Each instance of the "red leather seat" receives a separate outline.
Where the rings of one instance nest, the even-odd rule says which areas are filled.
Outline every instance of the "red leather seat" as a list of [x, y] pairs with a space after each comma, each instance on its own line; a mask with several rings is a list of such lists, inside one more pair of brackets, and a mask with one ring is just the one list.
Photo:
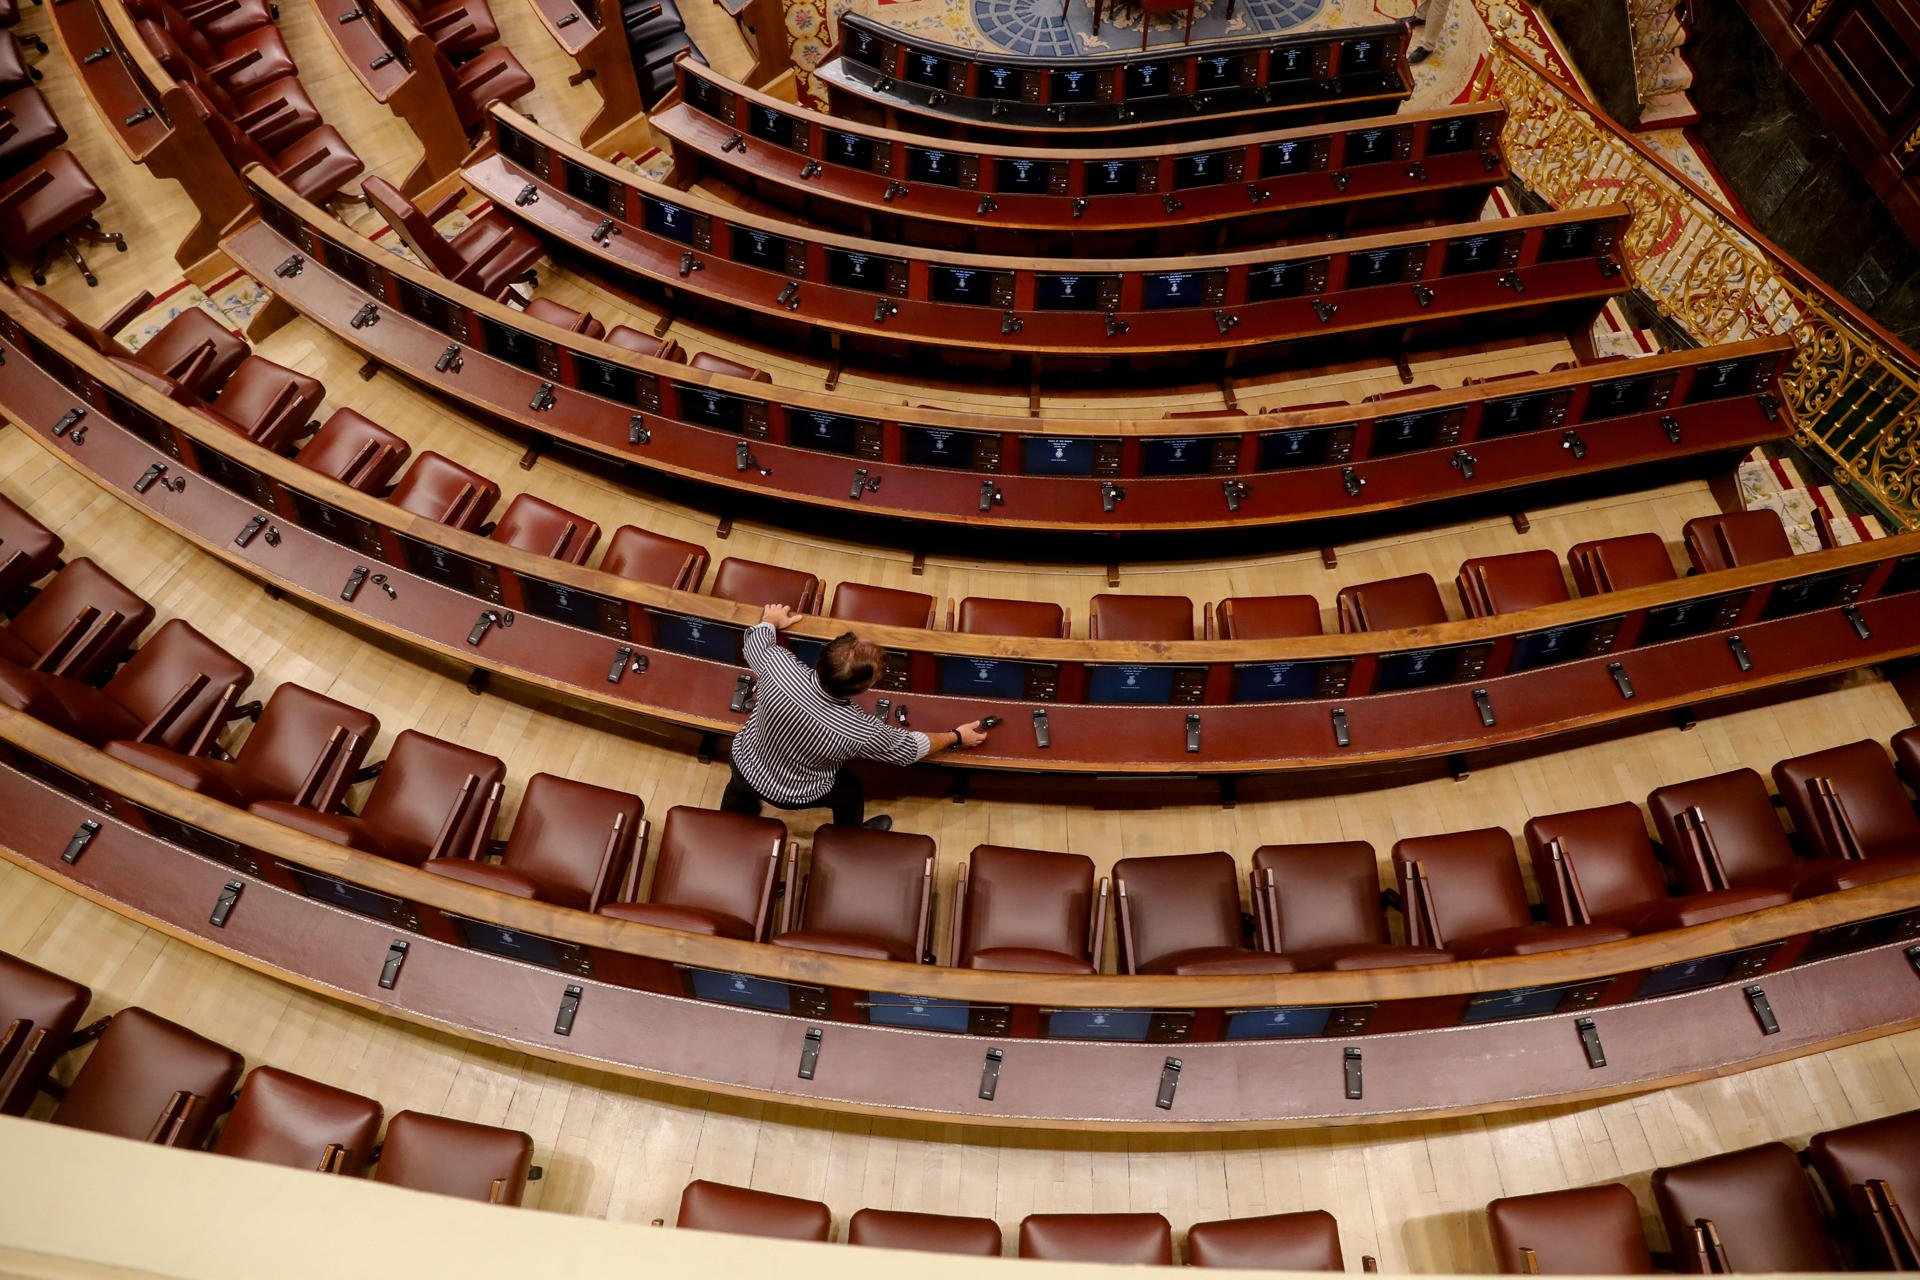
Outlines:
[[1219, 638], [1227, 640], [1279, 639], [1322, 635], [1322, 621], [1319, 603], [1314, 597], [1305, 595], [1233, 597], [1221, 600], [1212, 613], [1217, 621]]
[[772, 892], [787, 831], [777, 820], [676, 805], [666, 815], [648, 902], [622, 901], [601, 906], [600, 915], [697, 934], [761, 941], [769, 927]]
[[0, 664], [0, 704], [24, 711], [96, 747], [114, 740], [149, 743], [191, 756], [203, 755], [219, 732], [234, 699], [252, 680], [252, 671], [181, 619], [170, 620], [101, 688], [73, 679]]
[[[200, 0], [196, 3], [170, 5], [197, 30], [216, 43], [231, 40], [273, 24], [275, 17], [267, 0]], [[129, 11], [144, 16], [158, 13], [160, 4], [128, 5]]]
[[1406, 903], [1411, 942], [1445, 948], [1461, 959], [1534, 954], [1620, 940], [1630, 936], [1625, 928], [1597, 925], [1569, 926], [1534, 924], [1511, 838], [1503, 828], [1486, 828], [1463, 832], [1398, 840], [1391, 854], [1403, 899]]
[[707, 593], [715, 597], [757, 607], [769, 604], [784, 604], [798, 613], [813, 613], [822, 594], [823, 585], [818, 577], [807, 572], [730, 557], [720, 562]]
[[507, 1205], [519, 1205], [532, 1172], [533, 1143], [529, 1135], [520, 1131], [467, 1122], [409, 1110], [397, 1113], [390, 1119], [373, 1176], [375, 1181], [418, 1190]]
[[283, 683], [268, 700], [260, 718], [230, 761], [187, 756], [153, 745], [114, 740], [105, 747], [106, 754], [183, 787], [236, 806], [274, 799], [325, 811], [339, 801], [380, 729], [374, 716], [297, 685]]
[[489, 537], [493, 540], [533, 554], [554, 558], [571, 564], [584, 565], [599, 542], [600, 530], [598, 524], [530, 494], [520, 493], [510, 501]]
[[1798, 858], [1776, 816], [1761, 775], [1749, 768], [1657, 788], [1649, 797], [1649, 807], [1672, 870], [1691, 893], [1718, 888], [1782, 889], [1802, 898], [1892, 878], [1917, 869], [1906, 856], [1883, 856], [1867, 861]]
[[1089, 601], [1088, 634], [1090, 639], [1124, 641], [1176, 641], [1194, 639], [1193, 602], [1185, 596], [1159, 596], [1096, 594]]
[[177, 1024], [139, 1008], [129, 1007], [114, 1016], [50, 1118], [53, 1123], [136, 1140], [193, 1149], [203, 1145], [211, 1126], [239, 1079], [243, 1064], [240, 1055]]
[[960, 898], [955, 904], [953, 962], [956, 967], [1014, 972], [1097, 973], [1105, 922], [1106, 882], [1102, 880], [1096, 897], [1094, 863], [1084, 855], [983, 845], [976, 847], [959, 877]]
[[1283, 954], [1300, 969], [1354, 970], [1449, 962], [1453, 954], [1439, 948], [1393, 945], [1384, 912], [1379, 869], [1372, 845], [1358, 841], [1261, 846], [1254, 852], [1252, 873], [1256, 917], [1265, 947]]
[[1915, 1249], [1913, 1234], [1920, 1219], [1920, 1111], [1910, 1111], [1814, 1135], [1806, 1151], [1860, 1256], [1855, 1263], [1892, 1270], [1898, 1265], [1885, 1248], [1889, 1239], [1902, 1242], [1908, 1251]]
[[275, 800], [254, 802], [248, 811], [321, 838], [415, 866], [435, 858], [472, 857], [487, 840], [500, 800], [506, 766], [498, 758], [409, 729], [398, 734], [359, 815], [321, 811]]
[[1061, 605], [1043, 602], [1007, 600], [968, 596], [960, 601], [955, 629], [968, 634], [1013, 636], [1035, 638], [1067, 638], [1070, 634], [1070, 616]]
[[1909, 858], [1920, 871], [1920, 821], [1884, 749], [1875, 741], [1865, 740], [1780, 761], [1772, 769], [1775, 786], [1806, 849], [1820, 857], [1838, 859]]
[[[136, 362], [160, 374], [183, 382], [202, 399], [212, 399], [252, 353], [245, 340], [198, 305], [183, 308], [131, 356]], [[120, 354], [120, 347], [111, 337], [118, 325], [100, 332], [104, 350], [109, 354]], [[151, 295], [143, 294], [149, 306], [153, 305]]]
[[704, 547], [626, 524], [614, 532], [600, 561], [601, 571], [631, 580], [679, 590], [698, 591], [705, 576], [709, 555]]
[[28, 85], [13, 90], [0, 97], [0, 174], [11, 174], [53, 149], [66, 143], [68, 136], [38, 88]]
[[448, 0], [444, 3], [429, 3], [424, 0], [403, 0], [421, 29], [448, 58], [460, 58], [477, 52], [497, 42], [500, 36], [497, 24], [485, 0]]
[[395, 434], [352, 409], [344, 407], [337, 408], [295, 456], [296, 462], [360, 491], [377, 495], [383, 492], [411, 454], [411, 446]]
[[[298, 78], [286, 77], [234, 94], [190, 64], [179, 47], [157, 24], [141, 21], [135, 26], [163, 66], [187, 68], [190, 77], [181, 81], [187, 100], [213, 131], [216, 121], [222, 121], [263, 149], [276, 151], [323, 124], [322, 116]], [[214, 129], [216, 145], [222, 141]]]
[[683, 1192], [675, 1225], [679, 1228], [763, 1237], [824, 1242], [830, 1238], [832, 1223], [831, 1212], [824, 1203], [714, 1182], [702, 1179], [688, 1183]]
[[217, 1154], [314, 1171], [359, 1176], [372, 1155], [384, 1110], [375, 1100], [269, 1066], [260, 1066], [250, 1072], [212, 1149]]
[[[1651, 1178], [1654, 1198], [1666, 1228], [1676, 1270], [1761, 1272], [1836, 1271], [1842, 1266], [1839, 1254], [1828, 1234], [1808, 1179], [1791, 1147], [1775, 1142], [1656, 1170]], [[1708, 1265], [1708, 1255], [1717, 1253], [1723, 1265]]]
[[1295, 1271], [1344, 1271], [1337, 1220], [1327, 1211], [1313, 1210], [1255, 1217], [1194, 1223], [1187, 1234], [1187, 1261], [1190, 1266]]
[[673, 339], [656, 337], [625, 325], [616, 325], [605, 335], [605, 342], [626, 351], [645, 356], [685, 364], [689, 360], [683, 347]]
[[931, 959], [931, 911], [935, 845], [927, 836], [829, 824], [816, 829], [807, 874], [800, 876], [795, 862], [787, 879], [786, 930], [772, 940], [780, 947], [910, 963]]
[[1902, 779], [1910, 787], [1920, 786], [1920, 725], [1900, 731], [1891, 741], [1897, 770]]
[[543, 252], [540, 242], [528, 232], [514, 225], [505, 214], [491, 208], [451, 238], [442, 235], [435, 226], [458, 206], [465, 189], [455, 191], [432, 210], [422, 210], [385, 179], [371, 175], [362, 182], [362, 194], [423, 264], [454, 282], [497, 299], [512, 286], [530, 278]]
[[366, 165], [334, 127], [317, 124], [298, 132], [276, 131], [277, 144], [271, 148], [221, 116], [210, 115], [208, 125], [222, 153], [237, 170], [256, 163], [274, 173], [300, 197], [318, 205], [325, 205], [342, 195], [349, 185], [364, 174]]
[[1570, 597], [1558, 557], [1550, 551], [1536, 550], [1493, 556], [1471, 558], [1462, 564], [1455, 582], [1468, 617], [1483, 617], [1564, 603]]
[[121, 660], [153, 617], [152, 607], [89, 559], [83, 557], [67, 563], [5, 627], [0, 627], [0, 658], [40, 671], [86, 680]]
[[297, 76], [297, 68], [277, 28], [270, 25], [218, 40], [197, 28], [169, 4], [159, 5], [159, 23], [190, 65], [168, 65], [169, 59], [161, 57], [163, 67], [180, 80], [194, 78], [194, 71], [220, 86], [228, 95], [245, 95], [276, 81]]
[[91, 287], [98, 281], [71, 240], [79, 238], [97, 242], [113, 241], [122, 252], [126, 241], [116, 233], [102, 232], [92, 215], [105, 204], [105, 196], [72, 153], [64, 149], [52, 151], [0, 185], [0, 248], [16, 262], [27, 264], [35, 284], [46, 283], [45, 267], [55, 250], [63, 248]]
[[1652, 533], [1641, 533], [1578, 543], [1568, 551], [1568, 561], [1580, 594], [1590, 596], [1674, 580], [1678, 575], [1662, 537]]
[[1436, 583], [1429, 574], [1417, 574], [1345, 587], [1336, 594], [1336, 608], [1341, 632], [1348, 633], [1391, 630], [1440, 624], [1447, 620], [1446, 610]]
[[307, 429], [324, 398], [326, 389], [318, 380], [256, 355], [248, 354], [211, 402], [213, 408], [251, 441], [276, 452], [289, 451]]
[[835, 619], [889, 626], [930, 629], [935, 625], [936, 601], [933, 595], [848, 582], [842, 582], [836, 586], [828, 616]]
[[65, 544], [60, 536], [51, 531], [10, 500], [0, 497], [0, 607], [9, 609], [25, 588], [56, 570]]
[[0, 1115], [24, 1116], [57, 1060], [63, 1054], [92, 996], [88, 987], [0, 951]]
[[849, 1218], [847, 1244], [915, 1251], [986, 1257], [1000, 1257], [1002, 1245], [1000, 1228], [993, 1219], [917, 1212], [893, 1211], [864, 1208]]
[[1018, 1257], [1047, 1260], [1171, 1265], [1173, 1261], [1171, 1228], [1166, 1218], [1157, 1213], [1065, 1213], [1061, 1214], [1030, 1214], [1022, 1220], [1019, 1231]]
[[545, 298], [536, 298], [527, 302], [523, 310], [527, 316], [597, 341], [604, 336], [605, 326], [588, 312], [575, 309]]
[[388, 496], [388, 501], [405, 511], [470, 532], [479, 531], [499, 497], [499, 488], [493, 481], [433, 451], [425, 451], [418, 455]]
[[772, 382], [771, 375], [764, 370], [737, 362], [709, 352], [693, 354], [689, 363], [692, 369], [762, 383]]
[[1770, 509], [1760, 508], [1752, 511], [1694, 518], [1683, 525], [1683, 539], [1694, 569], [1704, 573], [1791, 557], [1793, 550], [1779, 515]]
[[443, 53], [439, 60], [459, 117], [469, 136], [484, 125], [489, 108], [496, 102], [511, 104], [533, 90], [535, 82], [507, 46], [496, 44], [461, 62], [456, 68]]
[[1760, 888], [1736, 888], [1671, 897], [1639, 807], [1624, 803], [1536, 817], [1526, 824], [1525, 833], [1542, 899], [1554, 924], [1611, 924], [1639, 933], [1679, 928], [1784, 904], [1792, 899], [1786, 891]]
[[1623, 1184], [1611, 1183], [1598, 1186], [1501, 1198], [1490, 1202], [1486, 1210], [1498, 1267], [1505, 1274], [1625, 1275], [1654, 1273], [1655, 1266], [1643, 1234], [1639, 1208], [1631, 1191]]
[[1245, 943], [1236, 864], [1230, 854], [1216, 853], [1124, 858], [1114, 863], [1111, 873], [1119, 916], [1120, 960], [1123, 972], [1169, 974], [1292, 972], [1295, 964], [1280, 956], [1252, 950]]
[[498, 865], [457, 858], [438, 858], [424, 864], [426, 870], [519, 896], [591, 912], [615, 897], [644, 836], [643, 805], [637, 796], [540, 772], [527, 782], [510, 836], [501, 848]]

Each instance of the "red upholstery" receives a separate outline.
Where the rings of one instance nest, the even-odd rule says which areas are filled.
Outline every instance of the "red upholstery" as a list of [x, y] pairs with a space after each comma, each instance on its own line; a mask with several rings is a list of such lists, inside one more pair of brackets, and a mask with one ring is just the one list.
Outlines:
[[1187, 1234], [1187, 1261], [1190, 1266], [1298, 1271], [1342, 1271], [1344, 1267], [1337, 1222], [1329, 1212], [1309, 1211], [1195, 1223]]
[[0, 1115], [24, 1116], [78, 1024], [92, 996], [88, 987], [0, 951]]
[[772, 889], [787, 828], [776, 820], [676, 805], [666, 816], [648, 902], [622, 901], [601, 906], [599, 914], [686, 932], [756, 941], [763, 940], [768, 926]]
[[881, 625], [914, 628], [931, 628], [935, 625], [936, 602], [934, 597], [927, 594], [848, 582], [836, 586], [828, 616], [837, 619]]
[[959, 602], [956, 629], [962, 633], [1040, 638], [1066, 638], [1070, 633], [1070, 621], [1063, 607], [1052, 603], [969, 597]]
[[545, 298], [534, 298], [524, 306], [524, 313], [530, 317], [596, 340], [604, 336], [605, 326], [589, 313], [575, 309]]
[[[1882, 1243], [1882, 1230], [1866, 1194], [1866, 1184], [1874, 1180], [1885, 1184], [1876, 1190], [1885, 1195], [1911, 1232], [1920, 1218], [1920, 1111], [1910, 1111], [1814, 1135], [1806, 1151], [1860, 1256], [1856, 1264], [1893, 1269]], [[1884, 1224], [1889, 1233], [1900, 1230], [1894, 1222]]]
[[531, 494], [521, 493], [511, 500], [489, 536], [492, 540], [538, 555], [546, 556], [577, 565], [585, 564], [599, 541], [600, 529], [597, 523], [575, 514]]
[[1346, 633], [1389, 630], [1438, 624], [1447, 621], [1446, 611], [1437, 586], [1430, 575], [1416, 574], [1403, 577], [1347, 586], [1337, 593], [1336, 606], [1341, 632]]
[[428, 3], [423, 0], [404, 0], [421, 28], [449, 58], [460, 58], [477, 52], [498, 41], [500, 36], [497, 24], [485, 0], [450, 0], [444, 3]]
[[689, 366], [696, 370], [768, 384], [773, 380], [766, 371], [707, 352], [693, 354]]
[[1910, 787], [1920, 786], [1920, 727], [1911, 727], [1896, 734], [1892, 741], [1892, 746], [1897, 770], [1902, 779]]
[[964, 874], [964, 899], [956, 913], [956, 939], [952, 964], [960, 967], [1020, 972], [1095, 973], [1098, 966], [1099, 911], [1104, 904], [1096, 895], [1094, 862], [1083, 855], [984, 845], [975, 848]]
[[1475, 558], [1463, 562], [1455, 583], [1469, 617], [1483, 617], [1563, 603], [1570, 598], [1559, 560], [1551, 551], [1539, 550]]
[[1792, 1148], [1776, 1142], [1656, 1170], [1652, 1178], [1653, 1195], [1666, 1228], [1677, 1271], [1708, 1271], [1696, 1224], [1710, 1221], [1725, 1254], [1725, 1270], [1757, 1272], [1836, 1271], [1842, 1262], [1827, 1232], [1811, 1186]]
[[1300, 969], [1350, 970], [1448, 962], [1453, 954], [1433, 947], [1393, 946], [1383, 910], [1379, 868], [1372, 845], [1357, 841], [1328, 843], [1260, 846], [1252, 857], [1257, 911], [1267, 946], [1286, 955]]
[[318, 380], [261, 357], [249, 354], [211, 402], [214, 408], [248, 439], [277, 452], [290, 450], [324, 400], [325, 388]]
[[64, 540], [12, 502], [0, 496], [0, 608], [9, 607], [25, 587], [45, 577], [58, 567], [64, 546]]
[[1000, 1228], [993, 1219], [865, 1208], [855, 1213], [848, 1222], [847, 1243], [854, 1245], [986, 1257], [1000, 1256], [1002, 1243]]
[[730, 557], [720, 562], [709, 590], [711, 596], [748, 605], [784, 604], [798, 613], [811, 613], [818, 603], [824, 587], [819, 578], [803, 571]]
[[533, 1146], [530, 1136], [519, 1131], [461, 1121], [413, 1111], [401, 1111], [391, 1118], [373, 1176], [376, 1181], [419, 1190], [508, 1205], [520, 1205], [530, 1175]]
[[301, 464], [363, 492], [377, 495], [384, 491], [411, 454], [411, 446], [395, 434], [352, 409], [341, 406], [334, 411], [295, 456]]
[[229, 95], [246, 95], [280, 79], [295, 77], [297, 68], [278, 30], [269, 24], [217, 42], [168, 4], [159, 7], [160, 24], [191, 65], [184, 67], [166, 66], [179, 79], [209, 79]]
[[1605, 592], [1625, 590], [1672, 580], [1678, 576], [1663, 540], [1655, 533], [1642, 533], [1578, 543], [1568, 551], [1568, 561], [1580, 594], [1590, 596]]
[[683, 346], [673, 339], [655, 337], [625, 325], [616, 325], [606, 335], [605, 340], [611, 345], [636, 354], [684, 364], [689, 361]]
[[830, 1238], [832, 1223], [830, 1209], [822, 1203], [704, 1180], [695, 1180], [684, 1189], [676, 1222], [678, 1228], [724, 1232], [741, 1235], [824, 1242]]
[[265, 1065], [250, 1072], [212, 1150], [218, 1154], [314, 1171], [359, 1175], [370, 1158], [384, 1111], [378, 1101]]
[[[71, 152], [57, 149], [0, 185], [0, 249], [19, 262], [32, 261], [46, 244], [87, 222], [105, 202], [104, 195]], [[0, 44], [12, 43], [11, 35]]]
[[1865, 740], [1780, 761], [1773, 769], [1774, 783], [1804, 847], [1825, 858], [1914, 858], [1920, 870], [1920, 823], [1886, 753], [1876, 741]]
[[528, 276], [544, 252], [536, 238], [512, 224], [505, 214], [491, 208], [450, 239], [436, 230], [435, 221], [382, 177], [370, 176], [362, 182], [363, 195], [422, 263], [449, 279], [495, 298]]
[[470, 532], [478, 530], [499, 498], [499, 487], [489, 479], [433, 451], [426, 451], [417, 456], [389, 496], [389, 501], [403, 510]]
[[179, 1025], [141, 1009], [130, 1007], [115, 1015], [50, 1118], [53, 1123], [137, 1140], [189, 1148], [199, 1148], [242, 1072], [241, 1056]]
[[1710, 572], [1791, 557], [1793, 551], [1779, 515], [1770, 509], [1760, 508], [1752, 511], [1694, 518], [1683, 525], [1683, 540], [1694, 568], [1700, 572]]
[[514, 825], [497, 866], [458, 858], [439, 858], [425, 864], [427, 870], [516, 895], [592, 912], [615, 895], [634, 852], [643, 817], [642, 801], [626, 793], [542, 773], [534, 775], [525, 787]]
[[1276, 639], [1322, 635], [1322, 621], [1319, 603], [1314, 597], [1305, 595], [1230, 597], [1219, 602], [1215, 611], [1220, 639], [1231, 640]]
[[[1295, 966], [1283, 957], [1253, 952], [1244, 943], [1237, 867], [1229, 853], [1217, 853], [1125, 858], [1113, 864], [1112, 875], [1119, 916], [1121, 965], [1129, 973], [1185, 974], [1201, 964], [1218, 973], [1217, 961], [1232, 960], [1245, 967], [1257, 958], [1273, 967], [1256, 971], [1291, 972]], [[1235, 972], [1255, 971], [1241, 966]]]
[[602, 571], [632, 580], [681, 590], [698, 591], [705, 575], [709, 557], [704, 547], [626, 524], [614, 532], [599, 566]]
[[1396, 842], [1392, 856], [1403, 900], [1408, 904], [1410, 939], [1417, 944], [1444, 947], [1463, 960], [1499, 955], [1525, 955], [1619, 940], [1630, 936], [1625, 928], [1595, 925], [1574, 927], [1534, 924], [1510, 835], [1499, 827], [1406, 839]]
[[8, 91], [0, 101], [0, 174], [14, 173], [47, 152], [66, 143], [68, 136], [38, 88], [28, 85]]
[[193, 365], [192, 376], [186, 378], [186, 385], [202, 398], [212, 398], [252, 354], [245, 340], [199, 306], [189, 306], [180, 311], [138, 349], [133, 358], [140, 364], [164, 375], [180, 380]]
[[1157, 596], [1097, 594], [1089, 602], [1088, 633], [1090, 639], [1125, 641], [1176, 641], [1194, 639], [1193, 602], [1185, 596]]
[[83, 557], [67, 563], [0, 632], [0, 658], [28, 667], [86, 680], [120, 660], [153, 617], [152, 607], [91, 560]]
[[1018, 1255], [1022, 1258], [1070, 1261], [1172, 1265], [1172, 1229], [1165, 1217], [1157, 1213], [1069, 1213], [1061, 1214], [1029, 1214], [1020, 1225]]
[[483, 124], [488, 110], [494, 102], [513, 103], [533, 90], [535, 82], [509, 49], [501, 44], [484, 50], [463, 62], [456, 69], [442, 57], [442, 66], [460, 119], [470, 135]]
[[931, 890], [936, 845], [926, 836], [828, 824], [816, 830], [808, 873], [798, 885], [789, 882], [788, 894], [798, 899], [790, 929], [773, 940], [782, 947], [916, 963], [930, 950]]
[[1497, 1264], [1503, 1273], [1602, 1275], [1649, 1274], [1656, 1270], [1642, 1231], [1639, 1208], [1631, 1191], [1623, 1184], [1611, 1183], [1598, 1186], [1495, 1199], [1486, 1208]]
[[222, 43], [271, 25], [275, 19], [267, 0], [217, 0], [213, 3], [189, 4], [175, 6], [203, 34], [212, 42]]

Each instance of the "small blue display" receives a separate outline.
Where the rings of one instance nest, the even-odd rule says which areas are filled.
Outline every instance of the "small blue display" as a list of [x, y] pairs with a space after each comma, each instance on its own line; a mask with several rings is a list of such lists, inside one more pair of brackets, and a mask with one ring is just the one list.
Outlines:
[[1229, 1040], [1309, 1038], [1323, 1034], [1333, 1012], [1330, 1007], [1271, 1007], [1258, 1009], [1231, 1011], [1228, 1016], [1223, 1038]]
[[750, 975], [691, 968], [687, 973], [692, 995], [700, 999], [784, 1013], [790, 1009], [790, 992], [786, 984]]
[[958, 1033], [969, 1031], [971, 1006], [965, 1003], [944, 1002], [921, 997], [876, 992], [870, 995], [869, 1024]]
[[1053, 1011], [1048, 1015], [1046, 1032], [1047, 1038], [1062, 1039], [1138, 1042], [1146, 1040], [1151, 1020], [1151, 1011], [1131, 1009], [1074, 1009]]

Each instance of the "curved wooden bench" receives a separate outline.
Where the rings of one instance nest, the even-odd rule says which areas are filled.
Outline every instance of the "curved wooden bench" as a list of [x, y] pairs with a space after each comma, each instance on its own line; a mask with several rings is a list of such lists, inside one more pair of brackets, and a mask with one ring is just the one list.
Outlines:
[[433, 40], [422, 31], [409, 11], [395, 0], [309, 0], [339, 55], [369, 94], [412, 130], [422, 148], [422, 156], [400, 185], [404, 193], [413, 196], [455, 170], [470, 149], [450, 90], [441, 72]]

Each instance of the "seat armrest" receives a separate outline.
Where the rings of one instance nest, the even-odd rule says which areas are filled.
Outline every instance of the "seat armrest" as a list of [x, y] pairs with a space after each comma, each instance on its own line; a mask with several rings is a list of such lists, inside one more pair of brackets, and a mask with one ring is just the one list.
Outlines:
[[101, 331], [111, 339], [119, 330], [124, 328], [154, 303], [154, 298], [150, 291], [143, 290], [121, 307], [101, 325]]
[[205, 68], [206, 75], [216, 78], [225, 78], [259, 61], [262, 55], [258, 50], [249, 50], [232, 58]]
[[53, 181], [52, 173], [43, 167], [35, 172], [29, 179], [0, 200], [0, 205], [10, 204], [22, 202], [44, 188]]

